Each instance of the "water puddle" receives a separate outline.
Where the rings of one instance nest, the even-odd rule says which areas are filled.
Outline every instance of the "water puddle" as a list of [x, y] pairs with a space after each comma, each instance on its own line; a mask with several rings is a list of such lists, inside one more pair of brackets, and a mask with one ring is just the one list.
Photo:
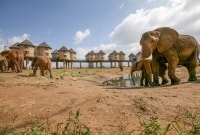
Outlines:
[[[131, 75], [129, 74], [115, 78], [108, 80], [103, 82], [102, 85], [106, 86], [104, 85], [110, 86], [108, 85], [112, 86], [123, 87], [144, 87], [142, 86], [141, 86], [140, 82], [141, 78], [141, 72], [134, 72], [133, 75], [133, 80], [131, 79]], [[159, 80], [160, 84], [162, 80], [161, 81], [161, 77]], [[145, 84], [145, 81], [142, 83]], [[134, 83], [133, 81], [134, 79]]]

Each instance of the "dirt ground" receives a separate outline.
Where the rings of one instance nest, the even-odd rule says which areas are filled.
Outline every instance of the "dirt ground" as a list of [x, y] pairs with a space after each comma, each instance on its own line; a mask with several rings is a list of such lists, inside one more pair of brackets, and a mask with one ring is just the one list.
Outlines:
[[187, 82], [188, 74], [185, 68], [177, 68], [176, 74], [181, 80], [181, 84], [177, 85], [170, 85], [170, 83], [164, 86], [156, 87], [145, 87], [135, 88], [133, 87], [123, 88], [112, 86], [99, 86], [102, 82], [109, 79], [127, 74], [130, 72], [130, 67], [126, 67], [122, 72], [118, 68], [106, 69], [77, 69], [77, 73], [92, 71], [90, 75], [82, 76], [64, 76], [60, 79], [54, 76], [54, 80], [47, 77], [42, 77], [38, 75], [35, 77], [29, 77], [28, 74], [32, 71], [23, 71], [23, 73], [0, 73], [0, 129], [11, 126], [20, 129], [35, 123], [43, 122], [44, 124], [47, 118], [50, 126], [55, 127], [58, 123], [65, 122], [70, 111], [76, 112], [79, 109], [81, 114], [79, 118], [80, 121], [88, 126], [93, 134], [98, 135], [108, 134], [118, 130], [123, 130], [124, 134], [134, 130], [139, 131], [143, 129], [140, 125], [140, 120], [148, 120], [153, 116], [158, 117], [158, 121], [162, 128], [164, 127], [175, 119], [179, 115], [187, 111], [196, 113], [200, 113], [200, 67], [197, 67], [197, 73], [198, 81], [194, 82]]

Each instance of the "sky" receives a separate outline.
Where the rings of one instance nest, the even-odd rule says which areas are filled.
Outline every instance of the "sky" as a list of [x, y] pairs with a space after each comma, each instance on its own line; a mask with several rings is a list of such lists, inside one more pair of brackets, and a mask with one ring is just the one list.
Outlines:
[[123, 51], [127, 60], [130, 53], [136, 54], [142, 49], [139, 43], [141, 36], [144, 32], [165, 26], [174, 28], [181, 34], [186, 34], [194, 36], [200, 42], [200, 0], [0, 0], [0, 51], [3, 51], [5, 45], [8, 47], [14, 43], [21, 42], [26, 39], [30, 40], [34, 45], [38, 45], [43, 42], [45, 42], [52, 47], [52, 51], [59, 49], [63, 46], [69, 49], [75, 50], [77, 59], [85, 59], [85, 55], [90, 51], [98, 52], [102, 49], [106, 54], [106, 58], [114, 49], [118, 52]]

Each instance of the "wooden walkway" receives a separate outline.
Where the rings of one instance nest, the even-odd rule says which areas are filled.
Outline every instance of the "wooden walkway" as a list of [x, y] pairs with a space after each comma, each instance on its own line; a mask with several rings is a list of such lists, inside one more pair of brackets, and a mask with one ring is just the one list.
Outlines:
[[111, 61], [109, 60], [97, 61], [93, 60], [95, 61], [80, 60], [76, 60], [72, 61], [68, 60], [53, 60], [52, 58], [52, 63], [56, 63], [56, 68], [60, 68], [58, 66], [58, 62], [62, 62], [63, 64], [63, 68], [73, 68], [73, 64], [75, 63], [79, 63], [79, 67], [81, 68], [83, 67], [82, 65], [83, 63], [87, 63], [88, 64], [88, 68], [101, 68], [105, 67], [104, 65], [105, 63], [110, 64], [111, 69], [112, 68], [115, 67], [119, 67], [119, 65], [124, 65], [126, 63], [127, 66], [128, 64], [128, 67], [133, 64], [131, 63], [135, 61], [125, 60], [115, 60]]

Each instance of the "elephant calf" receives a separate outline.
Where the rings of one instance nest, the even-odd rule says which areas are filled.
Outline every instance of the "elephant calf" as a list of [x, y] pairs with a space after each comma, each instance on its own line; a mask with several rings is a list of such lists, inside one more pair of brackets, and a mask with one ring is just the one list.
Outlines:
[[44, 75], [44, 71], [47, 70], [48, 70], [50, 74], [50, 78], [53, 78], [51, 70], [51, 62], [50, 58], [49, 58], [45, 56], [37, 56], [33, 58], [31, 66], [32, 66], [33, 70], [33, 74], [36, 75], [37, 68], [39, 67], [40, 68], [40, 72], [43, 77]]
[[[146, 72], [145, 70], [144, 61], [142, 60], [140, 60], [132, 64], [131, 71], [131, 73], [130, 71], [132, 81], [134, 82], [133, 75], [132, 76], [133, 72], [137, 71], [141, 71], [142, 73], [142, 75], [140, 81], [140, 85], [142, 86], [144, 85], [143, 83], [145, 79], [145, 85], [145, 86], [149, 86], [149, 84], [147, 78]], [[167, 84], [168, 82], [167, 78], [165, 76], [165, 71], [167, 70], [167, 66], [164, 60], [165, 59], [160, 59], [159, 62], [160, 68], [159, 75], [162, 79], [162, 81], [161, 85]], [[152, 61], [150, 61], [151, 69], [152, 67]]]

